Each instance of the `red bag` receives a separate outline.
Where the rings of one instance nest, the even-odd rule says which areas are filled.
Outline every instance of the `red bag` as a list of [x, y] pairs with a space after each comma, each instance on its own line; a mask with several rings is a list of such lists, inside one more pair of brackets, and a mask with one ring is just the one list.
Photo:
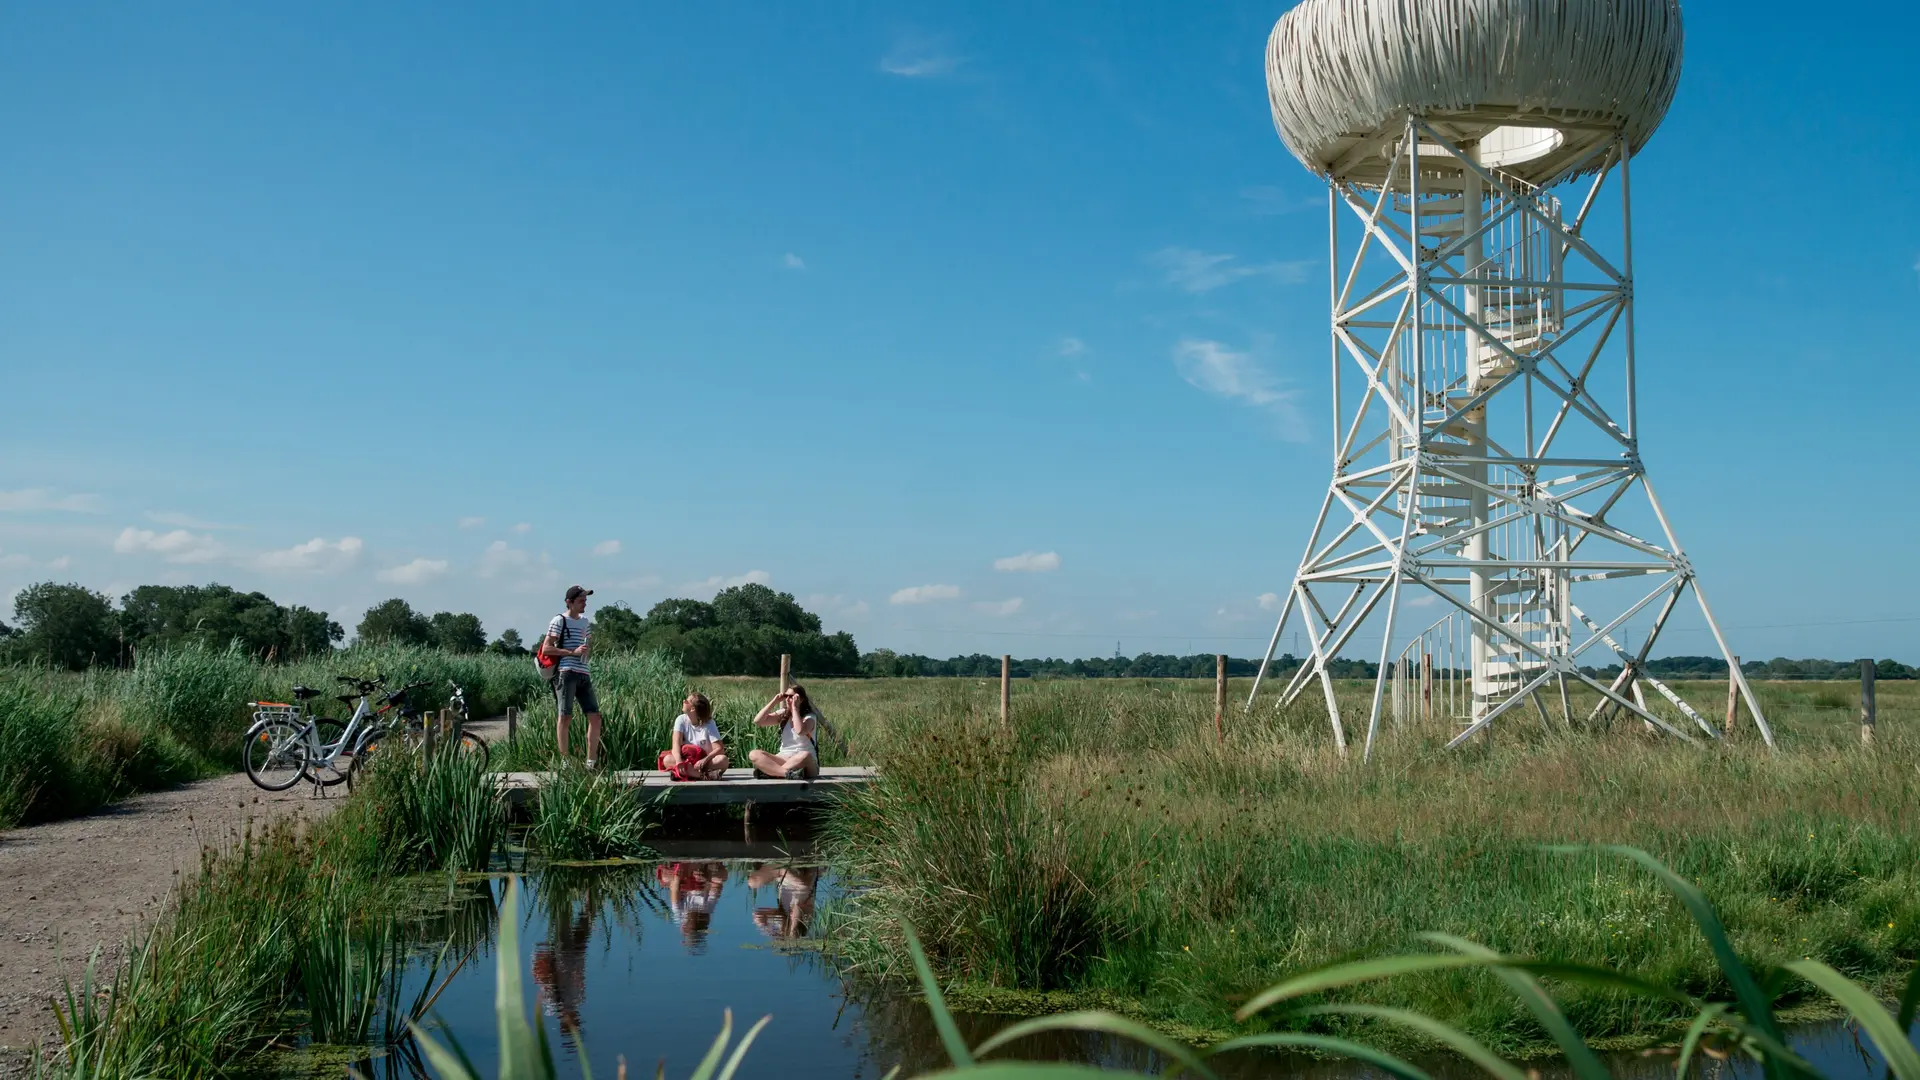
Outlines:
[[661, 752], [657, 759], [657, 764], [660, 769], [667, 772], [674, 780], [684, 782], [690, 779], [685, 767], [697, 763], [704, 755], [702, 748], [696, 744], [688, 743], [682, 745], [679, 764], [671, 767], [666, 763], [671, 750]]

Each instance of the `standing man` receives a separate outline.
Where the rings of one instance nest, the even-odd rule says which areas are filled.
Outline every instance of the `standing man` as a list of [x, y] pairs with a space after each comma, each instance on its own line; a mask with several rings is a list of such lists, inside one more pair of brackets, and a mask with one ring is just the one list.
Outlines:
[[587, 769], [595, 768], [600, 758], [602, 718], [588, 670], [590, 622], [585, 616], [587, 599], [593, 591], [574, 584], [565, 593], [566, 611], [552, 619], [540, 648], [544, 656], [557, 658], [558, 672], [556, 691], [558, 701], [556, 739], [560, 755], [564, 758], [568, 752], [570, 720], [576, 703], [587, 713], [588, 722]]

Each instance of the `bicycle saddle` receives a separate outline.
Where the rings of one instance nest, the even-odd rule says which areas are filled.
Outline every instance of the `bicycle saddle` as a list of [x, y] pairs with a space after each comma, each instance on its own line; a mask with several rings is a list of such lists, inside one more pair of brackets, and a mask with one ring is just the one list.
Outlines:
[[310, 699], [319, 695], [320, 691], [303, 686], [296, 685], [292, 689], [292, 693], [296, 700], [305, 700]]

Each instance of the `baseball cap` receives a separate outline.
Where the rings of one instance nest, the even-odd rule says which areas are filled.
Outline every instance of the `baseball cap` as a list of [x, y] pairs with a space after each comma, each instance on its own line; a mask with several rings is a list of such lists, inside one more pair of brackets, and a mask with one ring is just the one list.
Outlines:
[[582, 596], [589, 596], [593, 595], [593, 590], [584, 588], [583, 586], [577, 584], [569, 587], [565, 594], [566, 601], [570, 602], [575, 599]]

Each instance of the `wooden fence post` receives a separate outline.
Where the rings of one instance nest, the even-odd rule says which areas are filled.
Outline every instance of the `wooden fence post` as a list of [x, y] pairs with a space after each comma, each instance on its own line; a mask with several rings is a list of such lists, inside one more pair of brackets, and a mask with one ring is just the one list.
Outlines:
[[779, 687], [782, 692], [791, 686], [791, 654], [781, 654], [779, 666]]
[[1860, 659], [1861, 699], [1861, 741], [1864, 746], [1872, 746], [1874, 739], [1874, 730], [1876, 722], [1875, 684], [1876, 668], [1875, 661], [1870, 658]]
[[1738, 714], [1739, 700], [1738, 682], [1735, 674], [1741, 663], [1739, 656], [1733, 656], [1728, 678], [1728, 689], [1726, 710], [1724, 722], [1724, 735], [1731, 736], [1735, 733]]
[[427, 756], [431, 757], [435, 749], [437, 721], [437, 715], [432, 712], [428, 712], [423, 715], [424, 743], [424, 749]]
[[516, 738], [519, 718], [519, 708], [509, 706], [506, 711], [508, 741], [511, 742]]
[[1010, 655], [1003, 654], [1002, 659], [1000, 681], [1000, 715], [1003, 726], [1010, 726]]
[[1227, 658], [1225, 654], [1216, 654], [1216, 672], [1215, 719], [1217, 740], [1224, 742], [1223, 716], [1227, 689]]
[[1432, 699], [1433, 679], [1432, 654], [1423, 651], [1421, 657], [1420, 691], [1421, 695], [1421, 715], [1423, 723], [1429, 724], [1434, 720]]

